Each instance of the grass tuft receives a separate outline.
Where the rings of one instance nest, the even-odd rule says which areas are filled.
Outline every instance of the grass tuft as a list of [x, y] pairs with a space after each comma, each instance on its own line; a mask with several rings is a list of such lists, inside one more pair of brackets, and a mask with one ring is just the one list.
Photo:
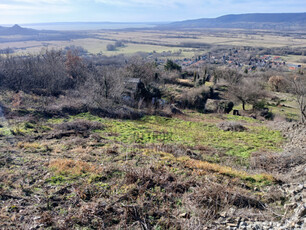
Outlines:
[[101, 169], [93, 164], [78, 160], [78, 161], [67, 159], [54, 159], [56, 160], [52, 160], [49, 164], [49, 168], [50, 168], [58, 175], [65, 175], [80, 176], [84, 174], [97, 174], [101, 172]]

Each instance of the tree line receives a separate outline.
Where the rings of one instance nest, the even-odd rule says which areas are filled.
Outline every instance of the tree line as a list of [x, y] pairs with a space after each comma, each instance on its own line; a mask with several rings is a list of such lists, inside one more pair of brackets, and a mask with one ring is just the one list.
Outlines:
[[[204, 110], [207, 98], [218, 98], [214, 91], [225, 92], [221, 94], [236, 103], [241, 103], [244, 111], [247, 104], [251, 104], [253, 109], [264, 107], [263, 102], [269, 95], [267, 87], [274, 91], [290, 92], [295, 95], [300, 109], [302, 120], [306, 121], [305, 78], [303, 71], [292, 73], [283, 73], [265, 72], [247, 73], [242, 70], [213, 65], [207, 65], [197, 68], [183, 68], [169, 59], [164, 66], [157, 66], [155, 62], [151, 62], [139, 57], [126, 57], [122, 55], [110, 57], [95, 55], [88, 57], [81, 56], [77, 49], [67, 49], [65, 50], [47, 50], [37, 55], [19, 56], [12, 55], [8, 53], [0, 57], [0, 86], [17, 92], [22, 91], [43, 96], [57, 96], [70, 94], [85, 100], [87, 104], [102, 108], [107, 104], [129, 105], [136, 108], [140, 104], [150, 103], [162, 97], [164, 83], [183, 84], [191, 88], [178, 99], [169, 98], [167, 103], [176, 103], [183, 108], [196, 108]], [[135, 84], [133, 96], [129, 101], [122, 95], [132, 96], [126, 93], [128, 84]], [[177, 81], [188, 77], [193, 79], [192, 85]], [[213, 86], [205, 86], [207, 81], [213, 82]]]

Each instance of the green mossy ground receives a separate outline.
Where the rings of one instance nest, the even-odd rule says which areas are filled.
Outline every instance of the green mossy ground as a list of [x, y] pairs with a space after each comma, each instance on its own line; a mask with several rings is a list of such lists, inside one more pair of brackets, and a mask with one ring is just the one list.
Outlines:
[[[34, 200], [26, 204], [27, 211], [23, 215], [30, 220], [35, 213], [42, 213], [41, 223], [46, 227], [60, 227], [59, 223], [63, 220], [66, 228], [75, 229], [90, 225], [89, 229], [93, 229], [100, 224], [102, 213], [106, 228], [111, 229], [118, 227], [130, 226], [138, 215], [156, 229], [176, 229], [182, 224], [174, 216], [186, 214], [190, 219], [197, 218], [204, 223], [217, 217], [219, 213], [237, 202], [237, 197], [243, 197], [242, 206], [253, 200], [255, 209], [264, 200], [260, 194], [264, 194], [267, 187], [276, 185], [277, 181], [274, 176], [268, 173], [251, 170], [248, 166], [253, 153], [265, 154], [272, 152], [280, 151], [284, 140], [280, 132], [268, 128], [265, 123], [250, 118], [216, 114], [203, 114], [191, 111], [184, 111], [184, 115], [174, 117], [146, 116], [138, 120], [126, 120], [103, 118], [86, 113], [63, 118], [41, 119], [34, 121], [7, 121], [7, 126], [0, 129], [0, 131], [9, 130], [3, 140], [17, 139], [13, 143], [6, 146], [2, 158], [2, 167], [0, 188], [4, 197], [8, 194]], [[101, 129], [91, 129], [87, 135], [77, 133], [59, 138], [52, 138], [52, 134], [62, 132], [57, 128], [61, 123], [84, 121], [101, 122]], [[239, 121], [248, 129], [242, 132], [224, 131], [218, 128], [218, 122]], [[8, 209], [2, 214], [8, 218], [13, 213], [19, 218], [19, 213]], [[4, 201], [6, 207], [16, 207], [15, 200]], [[219, 199], [220, 205], [210, 201]], [[10, 158], [9, 153], [14, 153], [14, 158]], [[279, 205], [276, 210], [282, 211]], [[99, 205], [106, 203], [107, 207]], [[136, 209], [138, 214], [133, 213]]]
[[[269, 129], [252, 118], [242, 117], [236, 117], [228, 114], [225, 119], [232, 120], [239, 120], [247, 122], [246, 126], [249, 130], [241, 132], [224, 131], [218, 128], [216, 123], [205, 121], [206, 115], [198, 114], [198, 116], [202, 116], [204, 122], [198, 121], [190, 121], [177, 118], [170, 118], [155, 116], [147, 116], [139, 120], [125, 120], [103, 119], [86, 113], [71, 117], [67, 120], [69, 121], [82, 118], [103, 123], [107, 127], [105, 130], [97, 131], [102, 137], [117, 142], [127, 144], [139, 143], [142, 144], [151, 144], [156, 143], [185, 145], [189, 147], [201, 145], [223, 150], [226, 154], [244, 158], [248, 158], [253, 153], [257, 151], [267, 152], [268, 151], [278, 151], [283, 141], [283, 137], [279, 131]], [[59, 123], [65, 120], [53, 119], [48, 122], [55, 123]], [[256, 123], [255, 127], [252, 123]]]

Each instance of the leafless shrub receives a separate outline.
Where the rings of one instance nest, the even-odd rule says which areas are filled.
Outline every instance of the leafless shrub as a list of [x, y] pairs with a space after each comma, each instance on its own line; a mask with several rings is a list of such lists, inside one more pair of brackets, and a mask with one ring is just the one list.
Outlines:
[[136, 78], [141, 80], [145, 85], [145, 87], [148, 87], [148, 85], [155, 81], [157, 81], [159, 77], [159, 73], [154, 62], [150, 62], [146, 61], [140, 57], [139, 56], [135, 56], [131, 58], [130, 59], [125, 69], [125, 77], [130, 78]]
[[181, 106], [184, 108], [195, 108], [199, 110], [203, 110], [205, 109], [205, 105], [209, 95], [210, 91], [206, 86], [202, 86], [200, 87], [191, 89], [184, 93], [181, 97]]
[[302, 74], [300, 74], [289, 78], [289, 81], [291, 85], [291, 90], [294, 95], [295, 95], [297, 103], [298, 103], [301, 116], [301, 121], [304, 123], [306, 123], [306, 76]]
[[273, 90], [277, 92], [286, 92], [288, 89], [288, 81], [282, 76], [272, 76], [271, 78], [270, 76], [268, 83], [272, 89]]
[[214, 80], [215, 83], [221, 79], [223, 79], [230, 85], [234, 85], [241, 81], [241, 80], [243, 77], [243, 75], [239, 72], [237, 70], [226, 68], [220, 67], [222, 68], [218, 68], [213, 72]]
[[236, 83], [229, 86], [228, 88], [228, 92], [229, 96], [233, 98], [233, 100], [237, 101], [237, 100], [241, 102], [243, 110], [245, 110], [245, 107], [247, 103], [248, 103], [254, 106], [258, 101], [266, 96], [266, 93], [260, 80], [255, 78], [243, 78], [243, 79]]
[[6, 59], [2, 60], [1, 67], [1, 71], [4, 77], [3, 84], [7, 87], [14, 90], [21, 90], [26, 91], [41, 92], [45, 94], [59, 95], [60, 91], [70, 88], [74, 87], [75, 83], [75, 79], [68, 76], [67, 71], [65, 64], [65, 57], [61, 51], [50, 50], [40, 55], [34, 56], [29, 56], [25, 58], [21, 57], [12, 56], [8, 56]]
[[177, 78], [178, 80], [181, 76], [182, 75], [178, 72], [176, 71], [173, 71], [169, 72], [162, 72], [160, 78], [164, 83], [174, 84], [177, 83]]
[[121, 95], [123, 90], [123, 69], [117, 68], [114, 66], [109, 66], [107, 67], [93, 67], [91, 71], [88, 74], [87, 80], [82, 88], [80, 86], [80, 94], [85, 97], [89, 106], [94, 106], [96, 105], [101, 108], [104, 108], [106, 104], [110, 104], [113, 101], [120, 100]]

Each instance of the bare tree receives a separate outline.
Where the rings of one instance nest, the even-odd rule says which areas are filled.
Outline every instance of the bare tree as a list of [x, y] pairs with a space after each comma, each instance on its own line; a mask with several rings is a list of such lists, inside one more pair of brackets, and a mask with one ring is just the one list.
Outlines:
[[231, 69], [222, 67], [216, 69], [213, 74], [215, 79], [215, 83], [221, 79], [223, 79], [231, 85], [238, 84], [241, 79], [242, 79], [243, 75], [236, 70], [235, 69]]
[[274, 76], [270, 77], [268, 82], [272, 89], [273, 90], [277, 92], [284, 91], [284, 90], [286, 87], [286, 81], [284, 77], [282, 76]]
[[64, 56], [62, 51], [50, 50], [52, 51], [48, 51], [40, 57], [39, 58], [39, 63], [38, 69], [39, 67], [39, 75], [41, 78], [43, 86], [43, 88], [47, 89], [51, 94], [57, 93], [57, 91], [68, 89], [73, 87], [74, 85], [74, 80], [68, 76], [66, 69], [65, 62], [65, 56]]
[[237, 100], [241, 102], [243, 110], [245, 110], [246, 103], [247, 104], [252, 104], [254, 108], [254, 106], [260, 99], [264, 98], [266, 93], [263, 89], [263, 87], [260, 83], [260, 81], [256, 78], [244, 78], [235, 84], [229, 86], [228, 88], [228, 92], [230, 96]]
[[301, 120], [304, 124], [306, 121], [306, 79], [305, 75], [295, 75], [297, 76], [293, 76], [290, 80], [292, 87], [292, 92], [296, 97], [297, 103], [298, 103], [301, 116]]
[[130, 61], [126, 68], [126, 77], [133, 78], [139, 78], [146, 86], [150, 83], [153, 82], [158, 79], [159, 74], [155, 64], [154, 62], [148, 62], [144, 60], [139, 57], [133, 57]]
[[119, 101], [121, 97], [124, 88], [123, 77], [123, 68], [117, 68], [113, 66], [99, 67], [99, 66], [92, 69], [88, 74], [87, 80], [81, 90], [84, 92], [88, 100], [94, 102], [102, 108], [105, 102], [114, 101]]
[[79, 54], [79, 51], [76, 49], [69, 49], [66, 54], [66, 60], [65, 65], [68, 75], [70, 78], [75, 80], [79, 83], [83, 83], [85, 79], [84, 78], [84, 64], [82, 59]]
[[56, 94], [62, 90], [74, 87], [75, 80], [69, 77], [65, 65], [65, 58], [61, 51], [57, 51], [53, 50], [49, 51], [48, 50], [44, 53], [39, 55], [28, 55], [27, 57], [15, 56], [11, 56], [9, 55], [1, 61], [1, 70], [3, 77], [2, 84], [7, 87], [16, 91], [20, 90], [27, 91], [36, 91], [37, 89], [45, 91], [46, 94]]

